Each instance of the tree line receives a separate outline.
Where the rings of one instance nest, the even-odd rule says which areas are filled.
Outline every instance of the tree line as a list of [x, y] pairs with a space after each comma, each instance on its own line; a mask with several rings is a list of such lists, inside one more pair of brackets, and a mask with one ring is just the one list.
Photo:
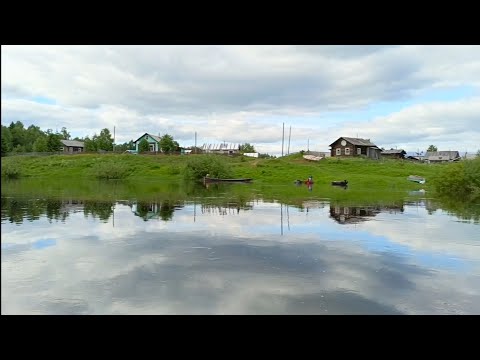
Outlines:
[[11, 122], [9, 126], [1, 125], [1, 155], [4, 156], [8, 153], [53, 152], [61, 151], [63, 145], [61, 140], [75, 140], [84, 142], [84, 150], [89, 152], [104, 151], [117, 151], [122, 152], [128, 149], [134, 149], [133, 140], [120, 144], [114, 146], [114, 141], [109, 129], [103, 128], [97, 136], [96, 132], [92, 137], [86, 136], [83, 138], [76, 137], [72, 138], [66, 127], [62, 127], [60, 132], [49, 129], [44, 131], [35, 125], [30, 125], [27, 129], [21, 121], [16, 122]]
[[[54, 152], [61, 152], [63, 145], [61, 140], [75, 140], [84, 142], [84, 151], [88, 152], [109, 151], [122, 152], [135, 149], [135, 145], [133, 140], [120, 144], [114, 144], [114, 140], [110, 131], [108, 128], [102, 129], [99, 134], [95, 134], [91, 137], [87, 135], [83, 138], [76, 137], [72, 138], [66, 127], [62, 127], [60, 132], [49, 129], [44, 131], [35, 125], [31, 125], [26, 128], [21, 121], [13, 122], [8, 126], [1, 125], [1, 157], [9, 153]], [[172, 153], [180, 151], [179, 143], [169, 134], [165, 134], [160, 138], [159, 145], [161, 152], [166, 153]], [[254, 146], [248, 143], [240, 145], [240, 153], [256, 152]], [[139, 144], [138, 152], [150, 152], [149, 144], [144, 138]], [[202, 153], [201, 149], [198, 147], [196, 153]], [[269, 155], [262, 153], [263, 157]]]

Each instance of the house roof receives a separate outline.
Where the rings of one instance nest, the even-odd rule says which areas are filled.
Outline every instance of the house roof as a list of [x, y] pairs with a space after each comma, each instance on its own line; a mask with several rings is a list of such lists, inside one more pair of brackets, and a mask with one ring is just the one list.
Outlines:
[[145, 133], [133, 142], [135, 142], [135, 143], [146, 135], [150, 136], [151, 137], [158, 142], [162, 139], [158, 136], [147, 133]]
[[336, 140], [336, 141], [329, 145], [330, 146], [331, 146], [340, 139], [344, 139], [348, 142], [354, 145], [363, 146], [371, 146], [376, 147], [376, 145], [371, 142], [370, 143], [370, 139], [352, 138], [348, 137], [341, 137]]
[[406, 154], [406, 152], [402, 149], [393, 149], [389, 150], [384, 150], [382, 151], [382, 155], [385, 154], [403, 154], [401, 153]]
[[436, 151], [434, 152], [427, 152], [425, 156], [426, 158], [431, 159], [438, 159], [438, 157], [442, 157], [443, 158], [447, 157], [449, 159], [455, 159], [459, 157], [460, 156], [458, 151]]
[[84, 142], [79, 141], [75, 140], [66, 140], [62, 139], [61, 141], [64, 146], [71, 147], [84, 147]]

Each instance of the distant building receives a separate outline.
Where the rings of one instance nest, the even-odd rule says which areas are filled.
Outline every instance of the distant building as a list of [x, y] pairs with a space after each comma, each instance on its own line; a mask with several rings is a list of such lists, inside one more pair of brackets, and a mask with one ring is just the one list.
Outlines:
[[240, 152], [240, 144], [233, 144], [222, 143], [218, 144], [202, 144], [204, 145], [200, 148], [204, 153], [208, 153], [223, 154], [230, 155], [239, 154]]
[[405, 159], [406, 152], [402, 149], [391, 149], [389, 150], [384, 150], [381, 152], [381, 156], [384, 157], [388, 158]]
[[84, 150], [84, 142], [75, 140], [63, 140], [62, 138], [61, 142], [63, 146], [62, 146], [61, 150], [65, 153], [74, 153], [83, 152]]
[[149, 143], [149, 151], [152, 152], [159, 152], [160, 148], [159, 143], [161, 139], [159, 136], [148, 134], [150, 133], [144, 133], [144, 134], [134, 141], [135, 148], [137, 153], [139, 153], [139, 146], [140, 142], [144, 139]]
[[428, 163], [445, 162], [457, 161], [461, 159], [461, 158], [458, 151], [442, 151], [428, 152], [428, 150], [425, 156], [425, 159]]
[[331, 144], [330, 143], [332, 157], [338, 157], [342, 156], [344, 157], [365, 156], [369, 158], [375, 159], [379, 159], [382, 150], [370, 141], [370, 139], [365, 139], [345, 137], [341, 137]]

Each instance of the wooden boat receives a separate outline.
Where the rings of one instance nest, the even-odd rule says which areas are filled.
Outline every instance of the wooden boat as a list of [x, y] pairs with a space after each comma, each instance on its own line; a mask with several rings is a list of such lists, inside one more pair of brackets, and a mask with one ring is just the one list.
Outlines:
[[224, 182], [235, 183], [239, 182], [244, 183], [250, 182], [254, 179], [250, 178], [245, 178], [227, 179], [215, 178], [207, 177], [208, 176], [204, 177], [204, 182]]
[[311, 155], [303, 155], [303, 158], [310, 161], [319, 161], [324, 158], [322, 157]]
[[300, 180], [298, 179], [293, 182], [298, 185], [305, 184], [310, 185], [314, 183], [314, 181], [312, 180]]
[[407, 180], [415, 182], [422, 184], [424, 184], [426, 180], [425, 179], [425, 178], [415, 175], [410, 175], [407, 179]]
[[344, 186], [344, 187], [348, 185], [348, 181], [346, 180], [342, 181], [332, 181], [332, 183], [331, 184], [335, 186]]

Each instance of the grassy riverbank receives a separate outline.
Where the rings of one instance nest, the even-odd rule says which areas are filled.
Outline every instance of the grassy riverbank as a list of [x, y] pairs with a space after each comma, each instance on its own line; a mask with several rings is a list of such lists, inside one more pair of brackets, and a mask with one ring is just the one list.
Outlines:
[[[326, 185], [335, 180], [348, 180], [350, 185], [365, 188], [411, 190], [419, 188], [418, 184], [407, 181], [407, 177], [413, 174], [427, 177], [427, 182], [422, 188], [429, 188], [429, 179], [441, 172], [444, 165], [432, 165], [392, 160], [376, 161], [365, 159], [346, 159], [328, 158], [319, 162], [309, 162], [298, 154], [277, 159], [259, 159], [243, 157], [222, 157], [231, 169], [233, 176], [238, 177], [250, 177], [260, 184], [290, 184], [296, 179], [305, 179], [312, 174], [316, 185]], [[121, 178], [137, 181], [154, 180], [178, 181], [183, 179], [187, 162], [195, 156], [199, 157], [204, 155], [172, 156], [160, 155], [156, 156], [146, 155], [112, 155], [83, 154], [79, 155], [29, 156], [15, 156], [2, 158], [2, 176], [8, 175], [9, 169], [16, 169], [19, 177], [93, 179], [102, 177], [102, 173], [108, 174], [110, 169], [113, 178], [119, 173]]]

